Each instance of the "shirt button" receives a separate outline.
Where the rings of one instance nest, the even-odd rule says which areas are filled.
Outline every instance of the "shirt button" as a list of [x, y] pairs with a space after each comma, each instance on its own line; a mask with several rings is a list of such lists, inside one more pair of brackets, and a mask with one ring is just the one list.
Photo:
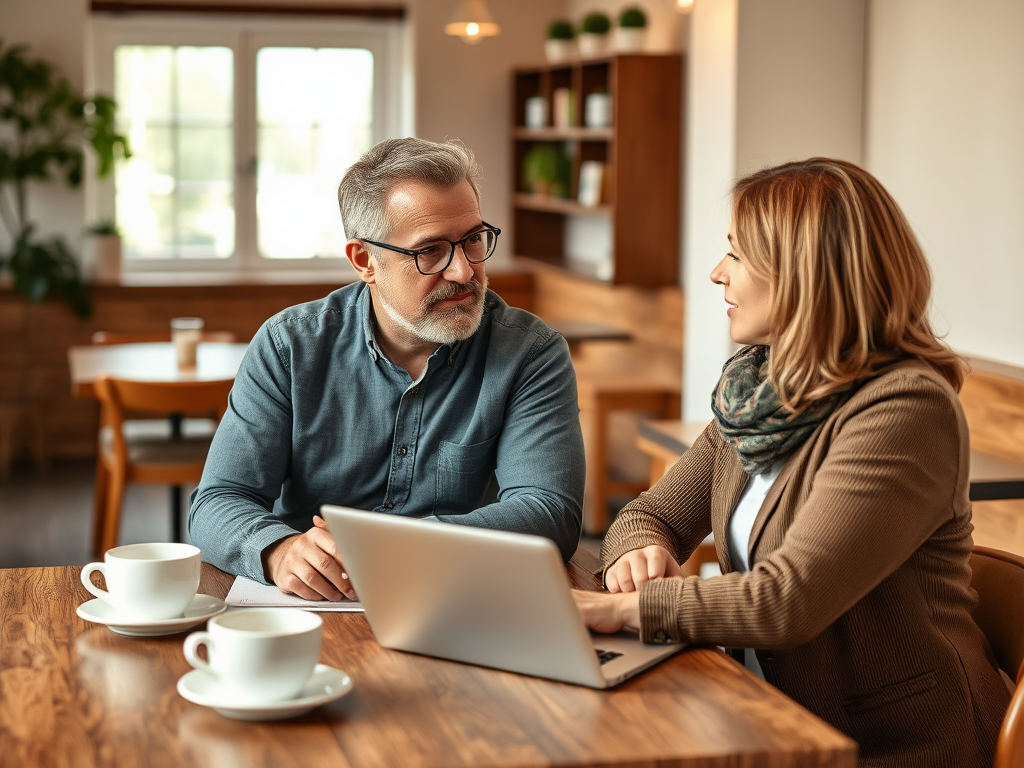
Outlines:
[[658, 630], [656, 633], [654, 638], [656, 642], [662, 643], [666, 643], [668, 640], [668, 636], [666, 632], [662, 630]]
[[385, 505], [385, 509], [390, 510], [391, 510], [394, 508], [394, 504], [392, 503], [388, 503]]
[[419, 388], [415, 387], [410, 390], [410, 394], [414, 396], [418, 394]]
[[407, 455], [408, 451], [406, 447], [404, 446], [403, 446], [399, 449], [399, 453], [403, 456]]

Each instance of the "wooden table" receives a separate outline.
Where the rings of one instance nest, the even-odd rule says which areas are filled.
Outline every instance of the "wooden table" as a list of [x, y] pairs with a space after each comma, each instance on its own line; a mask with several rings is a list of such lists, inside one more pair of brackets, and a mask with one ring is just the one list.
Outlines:
[[[707, 422], [662, 420], [647, 420], [639, 425], [636, 443], [638, 448], [652, 459], [651, 485], [658, 481], [667, 470], [696, 439], [707, 425]], [[970, 454], [969, 494], [971, 501], [983, 501], [1024, 498], [1024, 466], [1007, 461], [973, 449]]]
[[565, 338], [573, 355], [577, 354], [582, 343], [587, 342], [606, 341], [627, 342], [632, 340], [632, 335], [627, 331], [600, 323], [584, 320], [552, 320], [547, 323]]
[[[857, 762], [854, 743], [713, 648], [691, 648], [611, 691], [594, 690], [383, 649], [360, 614], [324, 614], [324, 642], [321, 661], [346, 671], [355, 683], [351, 694], [295, 720], [261, 723], [235, 722], [179, 697], [175, 682], [190, 669], [182, 654], [183, 635], [161, 638], [127, 638], [77, 618], [74, 608], [89, 597], [79, 583], [79, 567], [0, 570], [0, 613], [3, 633], [0, 648], [0, 764], [15, 766], [194, 766], [216, 768], [253, 765], [344, 768], [412, 766], [684, 766], [745, 768], [785, 766], [853, 768]], [[568, 568], [571, 581], [579, 587], [595, 588], [593, 557], [581, 550]], [[205, 564], [200, 591], [224, 597], [232, 579]]]
[[223, 379], [232, 378], [236, 375], [248, 345], [244, 343], [201, 342], [197, 350], [197, 363], [194, 369], [180, 370], [177, 365], [174, 347], [170, 342], [158, 342], [101, 346], [73, 346], [68, 349], [68, 358], [71, 374], [72, 394], [78, 398], [97, 398], [92, 384], [100, 373], [131, 379], [168, 382]]

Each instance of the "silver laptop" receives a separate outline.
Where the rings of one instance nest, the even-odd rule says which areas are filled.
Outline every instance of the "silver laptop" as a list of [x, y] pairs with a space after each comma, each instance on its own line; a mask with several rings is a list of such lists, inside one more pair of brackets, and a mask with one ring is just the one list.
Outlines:
[[372, 513], [325, 505], [321, 509], [378, 642], [385, 647], [598, 688], [613, 686], [677, 652], [683, 645], [644, 645], [635, 633], [591, 634], [582, 621], [572, 597], [566, 572], [555, 544], [546, 538]]

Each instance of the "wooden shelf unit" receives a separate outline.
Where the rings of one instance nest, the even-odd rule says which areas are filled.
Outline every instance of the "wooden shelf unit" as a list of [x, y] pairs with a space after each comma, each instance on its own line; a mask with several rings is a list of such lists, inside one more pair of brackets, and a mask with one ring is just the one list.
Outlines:
[[[565, 257], [566, 216], [574, 215], [608, 216], [611, 232], [612, 284], [645, 287], [678, 285], [682, 74], [681, 55], [619, 55], [560, 64], [525, 67], [514, 70], [512, 87], [513, 237], [514, 254], [578, 272], [578, 268]], [[553, 143], [564, 147], [572, 159], [570, 198], [562, 199], [532, 194], [523, 180], [523, 159], [536, 144]], [[605, 163], [604, 195], [599, 206], [583, 206], [578, 203], [580, 164], [588, 159]], [[603, 91], [611, 95], [611, 128], [584, 128], [586, 96]], [[565, 87], [572, 89], [575, 126], [552, 127], [554, 90]], [[548, 128], [525, 128], [526, 100], [539, 94], [547, 100]]]

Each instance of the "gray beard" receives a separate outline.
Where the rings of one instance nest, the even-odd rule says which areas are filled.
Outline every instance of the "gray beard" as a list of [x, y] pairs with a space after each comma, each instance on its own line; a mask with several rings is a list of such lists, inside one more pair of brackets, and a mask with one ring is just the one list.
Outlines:
[[[387, 301], [378, 284], [378, 299], [385, 312], [394, 323], [408, 333], [426, 342], [451, 345], [458, 341], [465, 340], [474, 334], [481, 324], [486, 289], [488, 281], [485, 274], [482, 287], [475, 279], [465, 284], [446, 283], [426, 296], [421, 303], [421, 318], [412, 321], [400, 314], [398, 310]], [[457, 305], [443, 311], [438, 311], [433, 308], [436, 303], [467, 291], [467, 288], [475, 293], [476, 297], [470, 306]]]

